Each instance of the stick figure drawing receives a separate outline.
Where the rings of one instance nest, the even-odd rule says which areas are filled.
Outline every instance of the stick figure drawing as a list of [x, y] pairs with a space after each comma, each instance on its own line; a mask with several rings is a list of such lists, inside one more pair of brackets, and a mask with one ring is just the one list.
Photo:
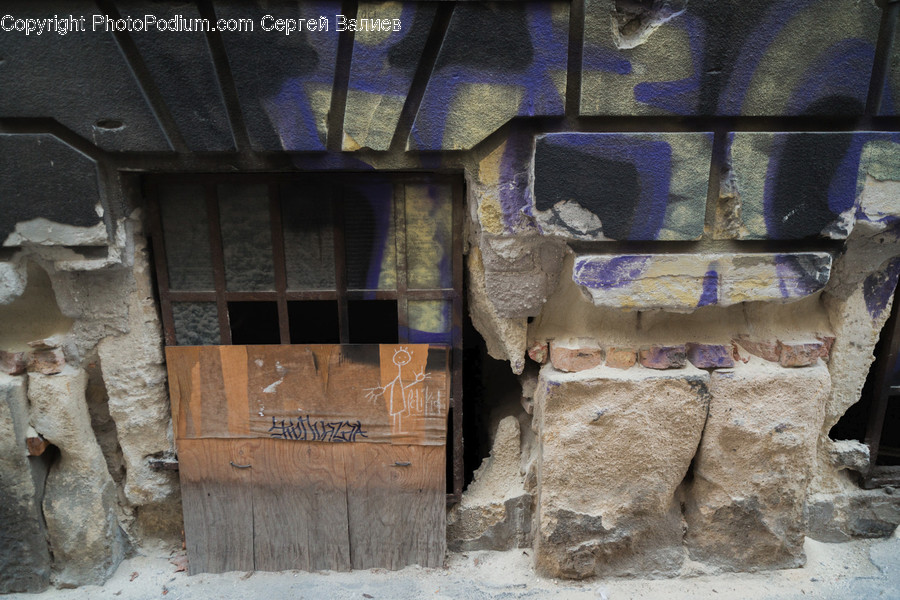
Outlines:
[[408, 348], [400, 347], [393, 352], [392, 363], [397, 367], [396, 375], [391, 381], [380, 387], [366, 389], [366, 398], [374, 402], [383, 397], [387, 404], [388, 410], [392, 418], [392, 432], [397, 433], [405, 432], [403, 424], [404, 417], [411, 416], [422, 409], [416, 410], [413, 401], [417, 395], [414, 386], [431, 377], [423, 370], [405, 378], [409, 382], [404, 385], [403, 368], [412, 361], [412, 356]]

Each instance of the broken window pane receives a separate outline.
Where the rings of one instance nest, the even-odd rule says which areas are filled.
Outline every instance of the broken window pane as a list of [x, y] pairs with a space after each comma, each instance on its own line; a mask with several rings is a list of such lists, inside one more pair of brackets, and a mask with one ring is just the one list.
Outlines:
[[271, 233], [269, 216], [267, 186], [263, 185], [235, 185], [218, 185], [220, 218], [224, 255], [226, 287], [227, 291], [267, 291], [274, 290], [274, 274]]
[[209, 237], [209, 230], [204, 187], [195, 185], [164, 185], [159, 187], [159, 198], [169, 280], [169, 288], [173, 290], [210, 291], [214, 289], [214, 282]]
[[217, 307], [216, 302], [176, 302], [172, 304], [177, 345], [217, 345], [221, 343], [219, 329]]

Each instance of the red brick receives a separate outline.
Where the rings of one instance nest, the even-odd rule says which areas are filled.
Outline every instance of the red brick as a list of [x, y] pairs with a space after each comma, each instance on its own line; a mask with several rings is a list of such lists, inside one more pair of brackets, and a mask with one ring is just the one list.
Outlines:
[[816, 336], [817, 340], [821, 341], [823, 345], [820, 356], [826, 363], [830, 360], [830, 355], [836, 338], [833, 336]]
[[26, 371], [27, 365], [27, 358], [25, 352], [9, 352], [0, 350], [0, 372], [12, 375], [17, 375], [22, 374]]
[[545, 364], [549, 355], [548, 342], [535, 342], [528, 348], [528, 355], [531, 359], [539, 364]]
[[686, 352], [685, 345], [657, 345], [646, 347], [640, 349], [640, 362], [644, 367], [654, 369], [662, 369], [683, 368], [686, 363]]
[[63, 352], [57, 348], [46, 350], [36, 350], [28, 354], [27, 369], [30, 372], [36, 372], [48, 375], [56, 374], [62, 371], [66, 363]]
[[556, 369], [569, 372], [576, 372], [591, 369], [604, 363], [604, 350], [592, 340], [575, 340], [567, 343], [550, 342], [550, 360]]
[[26, 438], [26, 445], [30, 456], [41, 456], [49, 445], [49, 442], [39, 435]]
[[814, 365], [821, 356], [824, 346], [821, 341], [806, 343], [787, 343], [779, 342], [780, 356], [779, 363], [784, 367], [804, 367]]
[[777, 340], [757, 339], [744, 335], [739, 335], [734, 341], [751, 354], [772, 362], [778, 362], [780, 359], [780, 351]]
[[606, 365], [612, 368], [627, 369], [633, 366], [637, 360], [637, 353], [635, 349], [631, 348], [624, 348], [612, 347], [608, 349], [606, 359]]
[[687, 359], [696, 367], [702, 369], [729, 368], [734, 366], [733, 350], [731, 345], [695, 343], [687, 343]]

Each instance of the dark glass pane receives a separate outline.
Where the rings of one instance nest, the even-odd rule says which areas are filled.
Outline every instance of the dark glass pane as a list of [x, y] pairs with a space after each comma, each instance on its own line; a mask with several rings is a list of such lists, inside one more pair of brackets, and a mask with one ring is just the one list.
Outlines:
[[396, 300], [357, 300], [348, 302], [349, 338], [349, 343], [367, 344], [398, 343], [398, 327], [397, 304]]
[[335, 344], [340, 343], [340, 335], [338, 313], [338, 305], [336, 301], [292, 301], [288, 303], [291, 344]]
[[265, 185], [230, 185], [218, 185], [220, 218], [224, 253], [226, 287], [227, 291], [266, 291], [274, 289], [274, 275], [267, 189]]
[[252, 302], [228, 302], [228, 310], [233, 344], [238, 345], [267, 344], [280, 344], [277, 302], [254, 301]]
[[333, 228], [330, 186], [310, 182], [283, 185], [280, 192], [285, 249], [285, 256], [287, 276], [287, 290], [335, 290], [335, 273]]
[[366, 185], [349, 185], [344, 188], [343, 203], [343, 215], [345, 226], [347, 277], [347, 286], [350, 290], [373, 289], [396, 289], [396, 271], [395, 230], [393, 204], [393, 185], [389, 183], [374, 182]]
[[450, 185], [422, 184], [407, 184], [405, 189], [406, 232], [407, 254], [408, 288], [415, 289], [452, 288], [452, 197]]
[[451, 343], [451, 321], [452, 302], [447, 300], [409, 300], [408, 305], [409, 328], [408, 337], [410, 343]]
[[209, 228], [204, 187], [195, 185], [164, 185], [159, 187], [159, 198], [170, 290], [210, 291], [214, 289], [214, 282], [209, 237]]
[[221, 343], [218, 321], [217, 305], [213, 302], [177, 302], [172, 304], [177, 345], [217, 345]]

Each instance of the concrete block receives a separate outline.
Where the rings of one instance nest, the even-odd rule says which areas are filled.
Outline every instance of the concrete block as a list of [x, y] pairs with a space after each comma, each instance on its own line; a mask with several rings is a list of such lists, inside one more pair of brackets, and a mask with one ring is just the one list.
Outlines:
[[572, 279], [585, 290], [595, 305], [636, 310], [659, 309], [688, 312], [698, 307], [710, 305], [726, 306], [751, 301], [790, 302], [810, 295], [822, 289], [829, 279], [831, 266], [831, 254], [820, 252], [784, 254], [683, 254], [610, 256], [606, 255], [583, 255], [575, 258]]
[[697, 240], [702, 233], [712, 141], [712, 133], [559, 133], [538, 136], [535, 147], [532, 213], [544, 234], [585, 241], [622, 240]]
[[803, 544], [805, 532], [804, 510], [807, 488], [815, 462], [817, 439], [831, 382], [828, 370], [822, 365], [799, 370], [786, 370], [775, 364], [753, 359], [748, 365], [733, 370], [712, 372], [710, 383], [711, 402], [702, 440], [694, 461], [694, 479], [686, 488], [685, 517], [687, 524], [685, 543], [691, 558], [726, 570], [741, 571], [798, 567], [804, 563]]
[[604, 363], [605, 350], [594, 340], [583, 338], [559, 341], [555, 340], [550, 342], [550, 360], [554, 368], [568, 372], [576, 372], [594, 368]]
[[660, 370], [669, 369], [679, 369], [685, 367], [686, 355], [685, 345], [654, 345], [640, 349], [640, 361], [641, 365], [647, 368]]
[[563, 373], [547, 365], [541, 371], [536, 395], [534, 420], [541, 445], [538, 467], [539, 490], [535, 547], [537, 571], [545, 576], [573, 578], [630, 575], [655, 576], [676, 574], [683, 560], [682, 537], [683, 525], [676, 493], [696, 451], [707, 412], [709, 374], [689, 366], [683, 371], [624, 370], [602, 367], [578, 373]]

